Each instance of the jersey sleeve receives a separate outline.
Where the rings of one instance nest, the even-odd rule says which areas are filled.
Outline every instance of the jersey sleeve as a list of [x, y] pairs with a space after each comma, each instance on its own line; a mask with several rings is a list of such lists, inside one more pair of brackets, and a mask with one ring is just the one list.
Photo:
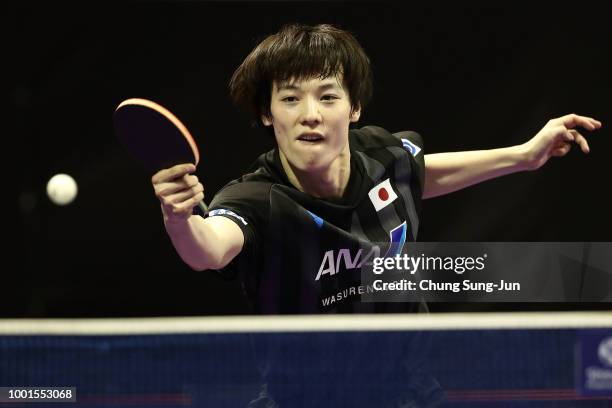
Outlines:
[[411, 183], [420, 189], [421, 195], [424, 190], [425, 174], [424, 147], [424, 143], [421, 135], [413, 131], [405, 131], [394, 133], [393, 136], [401, 142], [403, 148], [409, 152], [413, 160], [411, 160], [414, 169]]
[[234, 278], [237, 264], [245, 262], [252, 262], [258, 252], [264, 227], [268, 213], [270, 184], [262, 182], [232, 182], [221, 189], [215, 196], [210, 204], [208, 213], [204, 217], [222, 216], [231, 220], [242, 230], [244, 237], [244, 244], [240, 253], [227, 267], [220, 271], [223, 277]]

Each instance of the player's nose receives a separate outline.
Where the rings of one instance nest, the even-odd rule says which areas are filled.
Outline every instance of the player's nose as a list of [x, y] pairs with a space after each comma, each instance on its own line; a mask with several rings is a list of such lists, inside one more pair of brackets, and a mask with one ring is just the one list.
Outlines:
[[317, 123], [321, 123], [321, 116], [318, 102], [312, 98], [305, 98], [305, 99], [302, 105], [301, 118], [301, 122], [305, 124]]

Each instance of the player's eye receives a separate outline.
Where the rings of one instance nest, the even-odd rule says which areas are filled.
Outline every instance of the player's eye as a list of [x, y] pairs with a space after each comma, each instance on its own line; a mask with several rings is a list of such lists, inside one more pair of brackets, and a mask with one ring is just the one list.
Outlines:
[[331, 94], [325, 94], [327, 95], [323, 95], [321, 99], [325, 101], [332, 101], [340, 98], [335, 95]]
[[282, 97], [281, 101], [286, 102], [296, 102], [297, 100], [298, 99], [294, 96], [287, 96], [283, 98]]

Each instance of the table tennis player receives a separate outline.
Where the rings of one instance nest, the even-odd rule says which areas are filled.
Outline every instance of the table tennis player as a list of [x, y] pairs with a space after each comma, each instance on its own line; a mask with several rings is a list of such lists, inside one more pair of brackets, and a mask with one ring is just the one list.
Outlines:
[[566, 156], [574, 143], [586, 154], [590, 148], [580, 129], [592, 131], [601, 127], [600, 121], [573, 113], [552, 119], [536, 134], [519, 145], [488, 150], [466, 151], [425, 155], [424, 140], [419, 134], [408, 130], [396, 132], [377, 126], [358, 126], [359, 118], [372, 93], [372, 76], [368, 56], [350, 33], [329, 25], [310, 26], [294, 24], [286, 26], [257, 45], [236, 70], [230, 82], [230, 91], [234, 102], [248, 111], [256, 123], [267, 128], [275, 136], [276, 148], [260, 156], [246, 174], [224, 186], [211, 201], [208, 214], [197, 214], [193, 210], [204, 196], [202, 185], [193, 173], [196, 166], [186, 163], [159, 171], [152, 178], [155, 194], [160, 200], [166, 230], [180, 257], [195, 270], [217, 270], [240, 279], [253, 311], [260, 313], [342, 313], [414, 311], [424, 305], [411, 303], [361, 302], [359, 296], [367, 290], [360, 282], [360, 267], [370, 254], [360, 249], [363, 242], [403, 244], [417, 239], [423, 199], [444, 195], [490, 179], [517, 172], [539, 170], [550, 158]]

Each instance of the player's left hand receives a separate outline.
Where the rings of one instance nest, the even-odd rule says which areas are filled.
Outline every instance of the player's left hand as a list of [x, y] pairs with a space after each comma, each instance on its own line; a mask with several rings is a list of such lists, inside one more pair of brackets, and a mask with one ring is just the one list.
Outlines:
[[584, 153], [588, 153], [590, 149], [586, 139], [576, 128], [580, 127], [590, 131], [598, 130], [602, 124], [598, 121], [592, 118], [574, 114], [571, 114], [550, 120], [534, 137], [523, 145], [525, 149], [525, 166], [530, 170], [536, 170], [545, 164], [551, 156], [560, 157], [564, 156], [571, 150], [571, 143], [576, 143]]

